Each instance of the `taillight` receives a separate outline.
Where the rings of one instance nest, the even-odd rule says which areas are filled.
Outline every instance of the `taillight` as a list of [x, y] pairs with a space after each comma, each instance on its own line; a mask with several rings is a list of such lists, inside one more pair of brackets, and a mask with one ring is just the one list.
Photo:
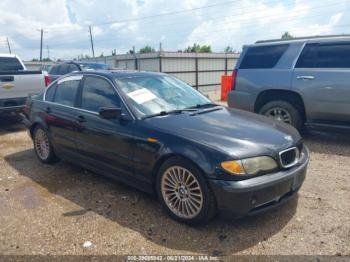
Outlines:
[[235, 88], [236, 83], [237, 69], [234, 69], [232, 73], [232, 90], [236, 89]]
[[48, 75], [46, 75], [44, 76], [45, 84], [46, 87], [50, 85], [52, 81]]

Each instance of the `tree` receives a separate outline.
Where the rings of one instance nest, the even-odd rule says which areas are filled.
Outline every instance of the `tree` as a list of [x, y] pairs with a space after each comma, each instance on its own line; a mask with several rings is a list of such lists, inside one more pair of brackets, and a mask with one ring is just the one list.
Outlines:
[[33, 57], [32, 62], [35, 62], [40, 61], [38, 59], [34, 58]]
[[212, 52], [211, 47], [210, 45], [205, 45], [201, 46], [198, 44], [194, 43], [193, 46], [188, 46], [184, 51], [184, 52], [188, 52], [203, 53], [210, 53]]
[[281, 37], [281, 39], [286, 40], [293, 39], [294, 38], [287, 30]]
[[156, 52], [155, 49], [150, 46], [146, 45], [146, 46], [140, 49], [139, 52], [140, 53], [142, 54], [147, 53], [152, 53]]
[[231, 46], [227, 46], [224, 50], [225, 53], [234, 53], [235, 52], [233, 48]]

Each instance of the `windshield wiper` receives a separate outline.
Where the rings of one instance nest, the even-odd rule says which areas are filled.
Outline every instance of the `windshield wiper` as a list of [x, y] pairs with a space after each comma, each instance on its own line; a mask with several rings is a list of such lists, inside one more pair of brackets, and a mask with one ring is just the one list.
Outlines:
[[167, 111], [162, 111], [158, 113], [142, 117], [142, 119], [145, 119], [154, 117], [167, 115], [171, 114], [175, 114], [185, 112], [193, 112], [198, 110], [194, 108], [186, 108], [184, 109], [178, 109]]
[[220, 106], [220, 105], [213, 103], [206, 103], [202, 104], [198, 104], [194, 106], [188, 108], [190, 109], [195, 108], [195, 109], [206, 108]]

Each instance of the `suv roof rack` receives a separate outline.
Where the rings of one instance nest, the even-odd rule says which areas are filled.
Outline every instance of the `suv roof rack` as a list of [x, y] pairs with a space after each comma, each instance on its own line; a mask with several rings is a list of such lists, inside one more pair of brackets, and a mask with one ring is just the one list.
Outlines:
[[289, 39], [277, 39], [263, 40], [259, 40], [254, 43], [263, 43], [276, 42], [293, 41], [299, 40], [316, 39], [328, 38], [343, 37], [350, 37], [350, 34], [339, 34], [337, 35], [322, 35], [324, 36], [318, 35], [314, 36], [298, 37], [293, 38]]

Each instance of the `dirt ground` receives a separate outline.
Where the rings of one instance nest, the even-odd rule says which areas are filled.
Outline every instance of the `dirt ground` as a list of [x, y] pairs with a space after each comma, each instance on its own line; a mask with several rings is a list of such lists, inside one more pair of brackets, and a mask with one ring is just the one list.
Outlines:
[[195, 228], [180, 224], [168, 218], [154, 198], [131, 188], [61, 161], [55, 165], [43, 165], [37, 160], [32, 149], [32, 143], [25, 130], [14, 120], [0, 119], [0, 254], [43, 254], [60, 255], [64, 254], [173, 255], [206, 254], [215, 255], [249, 254], [270, 255], [288, 254], [307, 255], [350, 255], [350, 137], [346, 135], [316, 132], [306, 135], [305, 140], [311, 151], [311, 158], [306, 180], [298, 195], [289, 202], [280, 208], [258, 216], [232, 221], [217, 219], [205, 226]]

